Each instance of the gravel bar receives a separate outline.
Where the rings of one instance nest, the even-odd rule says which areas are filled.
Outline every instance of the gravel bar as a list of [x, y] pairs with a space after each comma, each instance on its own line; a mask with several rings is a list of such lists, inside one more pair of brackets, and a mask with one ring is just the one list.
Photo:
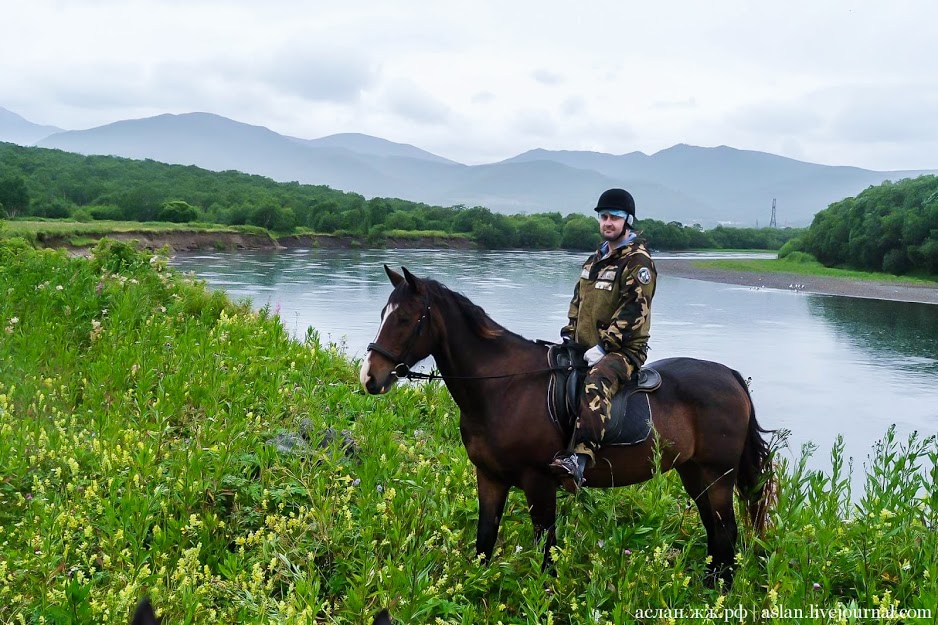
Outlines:
[[761, 288], [770, 288], [828, 295], [932, 304], [938, 304], [938, 283], [918, 285], [901, 284], [890, 282], [783, 273], [770, 273], [730, 270], [704, 265], [705, 261], [686, 259], [655, 259], [655, 265], [660, 275]]

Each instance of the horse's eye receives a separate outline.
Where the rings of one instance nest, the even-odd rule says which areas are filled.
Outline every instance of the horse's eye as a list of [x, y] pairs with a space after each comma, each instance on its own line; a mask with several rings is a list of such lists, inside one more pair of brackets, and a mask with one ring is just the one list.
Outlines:
[[407, 325], [410, 323], [411, 319], [408, 317], [400, 315], [397, 319], [397, 323], [400, 325]]

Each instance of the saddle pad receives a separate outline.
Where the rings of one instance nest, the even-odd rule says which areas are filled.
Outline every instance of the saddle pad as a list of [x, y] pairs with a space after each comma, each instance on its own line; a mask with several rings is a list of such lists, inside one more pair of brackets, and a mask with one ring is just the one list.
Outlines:
[[[634, 383], [621, 390], [613, 400], [612, 421], [607, 427], [604, 444], [615, 445], [631, 445], [640, 443], [646, 440], [651, 430], [651, 410], [648, 395], [661, 385], [661, 376], [652, 368], [642, 368]], [[582, 358], [583, 348], [573, 345], [550, 345], [548, 352], [548, 364], [556, 370], [549, 380], [547, 401], [549, 415], [559, 429], [568, 437], [572, 434], [576, 418], [576, 412], [583, 382], [581, 372], [586, 368]]]
[[607, 426], [602, 445], [615, 445], [622, 446], [639, 444], [646, 441], [652, 430], [652, 415], [649, 394], [645, 392], [633, 392], [623, 391], [614, 396], [612, 408], [612, 420]]

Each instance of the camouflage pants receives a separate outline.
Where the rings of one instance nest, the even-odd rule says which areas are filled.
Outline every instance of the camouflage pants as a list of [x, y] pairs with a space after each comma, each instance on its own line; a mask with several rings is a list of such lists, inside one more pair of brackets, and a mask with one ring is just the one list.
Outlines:
[[587, 375], [572, 442], [574, 451], [588, 456], [590, 467], [595, 463], [594, 452], [602, 443], [607, 423], [611, 420], [612, 399], [624, 383], [629, 380], [636, 370], [634, 364], [621, 353], [608, 353], [595, 366], [590, 369]]

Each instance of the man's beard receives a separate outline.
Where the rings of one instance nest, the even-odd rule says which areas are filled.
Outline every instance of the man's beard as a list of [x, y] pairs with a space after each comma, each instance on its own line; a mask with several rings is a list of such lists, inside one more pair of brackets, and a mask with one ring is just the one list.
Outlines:
[[615, 241], [621, 238], [625, 235], [626, 231], [625, 227], [617, 230], [608, 231], [604, 229], [601, 233], [602, 238], [606, 241], [611, 242]]

